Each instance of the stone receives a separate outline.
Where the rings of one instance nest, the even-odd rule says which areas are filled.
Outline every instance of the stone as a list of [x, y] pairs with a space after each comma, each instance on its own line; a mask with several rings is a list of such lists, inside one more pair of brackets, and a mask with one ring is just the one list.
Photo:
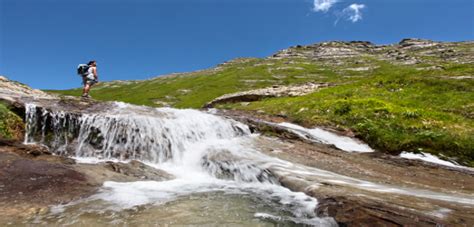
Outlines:
[[251, 102], [260, 100], [264, 98], [271, 97], [297, 96], [301, 96], [309, 94], [318, 90], [322, 88], [332, 86], [331, 84], [325, 83], [313, 83], [309, 82], [304, 84], [285, 86], [281, 85], [274, 85], [270, 87], [242, 92], [227, 94], [219, 97], [208, 103], [203, 107], [210, 108], [217, 104], [227, 103], [244, 102]]
[[164, 171], [151, 167], [137, 160], [133, 160], [128, 163], [114, 162], [107, 162], [103, 165], [107, 168], [115, 172], [128, 176], [134, 177], [138, 179], [142, 179], [160, 181], [174, 179], [174, 176], [169, 174]]
[[418, 39], [410, 38], [406, 38], [408, 39], [404, 39], [401, 41], [399, 43], [400, 46], [405, 49], [418, 49], [435, 46], [439, 44], [438, 43], [430, 40]]

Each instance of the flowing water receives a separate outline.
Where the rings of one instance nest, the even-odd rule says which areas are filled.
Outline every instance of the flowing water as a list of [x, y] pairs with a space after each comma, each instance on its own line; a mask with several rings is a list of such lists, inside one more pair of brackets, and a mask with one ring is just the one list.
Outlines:
[[317, 218], [314, 213], [317, 204], [317, 200], [302, 193], [293, 192], [279, 185], [276, 177], [268, 169], [271, 157], [267, 157], [248, 145], [257, 135], [251, 134], [247, 126], [235, 121], [194, 110], [179, 110], [167, 108], [155, 109], [116, 103], [114, 107], [100, 113], [92, 114], [70, 114], [63, 111], [48, 111], [31, 104], [26, 105], [27, 132], [25, 143], [39, 142], [47, 145], [57, 154], [77, 157], [79, 161], [131, 160], [136, 159], [174, 175], [175, 179], [166, 181], [106, 182], [99, 193], [86, 199], [54, 208], [52, 213], [37, 219], [33, 223], [44, 223], [83, 224], [91, 223], [152, 224], [235, 224], [246, 225], [301, 224], [331, 226], [336, 223], [330, 218]]
[[62, 111], [47, 111], [29, 103], [26, 108], [27, 133], [25, 137], [25, 143], [42, 143], [51, 148], [56, 154], [67, 155], [91, 162], [109, 160], [125, 161], [135, 159], [174, 175], [176, 179], [164, 181], [106, 182], [99, 193], [88, 198], [65, 205], [55, 207], [51, 213], [32, 221], [37, 223], [86, 224], [91, 223], [114, 224], [154, 224], [259, 225], [263, 226], [278, 224], [288, 225], [301, 224], [328, 226], [336, 225], [333, 219], [316, 217], [314, 210], [317, 205], [317, 200], [302, 193], [293, 192], [279, 184], [278, 177], [290, 175], [309, 178], [316, 184], [326, 182], [378, 193], [390, 193], [474, 205], [473, 196], [458, 196], [408, 188], [394, 188], [296, 164], [268, 156], [260, 152], [254, 141], [260, 136], [251, 132], [247, 126], [238, 122], [195, 110], [180, 110], [168, 108], [160, 108], [156, 109], [119, 103], [114, 103], [111, 107], [96, 113], [79, 113], [73, 114]]

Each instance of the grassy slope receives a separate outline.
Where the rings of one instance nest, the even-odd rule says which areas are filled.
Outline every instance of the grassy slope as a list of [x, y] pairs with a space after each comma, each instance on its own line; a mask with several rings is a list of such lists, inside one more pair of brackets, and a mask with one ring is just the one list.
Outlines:
[[[358, 136], [371, 145], [385, 151], [395, 153], [405, 150], [410, 151], [425, 151], [437, 154], [443, 154], [449, 157], [458, 157], [459, 161], [474, 167], [474, 83], [473, 79], [459, 80], [434, 78], [437, 72], [421, 72], [408, 67], [395, 67], [388, 64], [378, 69], [370, 76], [359, 80], [353, 83], [327, 89], [302, 97], [269, 99], [243, 106], [239, 104], [225, 105], [220, 107], [250, 110], [259, 110], [268, 113], [285, 115], [295, 122], [306, 125], [328, 125], [353, 130]], [[443, 74], [448, 75], [456, 75], [462, 72], [474, 73], [474, 66], [470, 65], [449, 67]]]
[[[403, 150], [412, 151], [425, 151], [458, 158], [462, 163], [474, 166], [474, 83], [472, 79], [448, 79], [449, 77], [474, 75], [474, 66], [470, 64], [449, 63], [434, 57], [425, 57], [430, 63], [407, 66], [395, 64], [368, 56], [344, 59], [343, 64], [332, 64], [327, 61], [314, 61], [310, 59], [240, 59], [218, 67], [218, 69], [141, 81], [104, 83], [94, 88], [92, 95], [98, 100], [118, 100], [131, 103], [154, 106], [160, 106], [164, 103], [180, 108], [198, 108], [220, 95], [278, 84], [290, 84], [310, 81], [335, 83], [339, 85], [302, 97], [268, 99], [245, 106], [238, 104], [221, 105], [220, 108], [231, 108], [265, 112], [271, 114], [284, 114], [292, 121], [306, 125], [326, 125], [353, 130], [359, 137], [380, 150], [395, 153]], [[414, 67], [430, 66], [434, 64], [444, 66], [445, 70], [418, 70]], [[69, 95], [80, 95], [80, 89], [52, 92]], [[373, 67], [367, 71], [347, 70], [353, 67]], [[460, 45], [458, 49], [472, 51], [474, 47]]]
[[[118, 82], [102, 83], [92, 89], [91, 94], [95, 99], [102, 100], [118, 100], [135, 104], [154, 106], [161, 106], [159, 101], [168, 103], [175, 107], [182, 108], [200, 108], [206, 103], [221, 95], [234, 92], [269, 86], [276, 84], [288, 84], [302, 82], [310, 80], [326, 81], [328, 79], [317, 76], [320, 75], [329, 75], [332, 81], [337, 81], [336, 76], [333, 72], [315, 64], [309, 64], [305, 61], [296, 61], [290, 66], [298, 69], [285, 69], [288, 65], [286, 60], [241, 59], [237, 61], [220, 67], [221, 69], [213, 71], [212, 70], [176, 76], [157, 78], [146, 81], [136, 81], [125, 84]], [[51, 91], [49, 92], [78, 96], [82, 93], [80, 89], [74, 89], [63, 91]], [[299, 78], [302, 75], [313, 74], [311, 78]], [[276, 68], [283, 68], [279, 70], [272, 70]]]
[[0, 138], [14, 139], [18, 139], [21, 138], [23, 130], [23, 122], [21, 118], [12, 112], [6, 107], [2, 104], [0, 104]]

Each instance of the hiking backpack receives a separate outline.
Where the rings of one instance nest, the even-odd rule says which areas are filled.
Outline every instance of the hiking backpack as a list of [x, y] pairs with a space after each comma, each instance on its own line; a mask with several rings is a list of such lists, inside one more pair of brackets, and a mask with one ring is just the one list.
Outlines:
[[86, 76], [88, 73], [89, 66], [86, 64], [79, 64], [77, 68], [77, 74], [82, 76]]

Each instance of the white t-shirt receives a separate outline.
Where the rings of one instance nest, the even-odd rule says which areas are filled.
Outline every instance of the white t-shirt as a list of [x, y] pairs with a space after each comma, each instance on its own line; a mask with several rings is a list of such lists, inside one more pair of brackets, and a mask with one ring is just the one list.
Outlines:
[[95, 78], [93, 71], [93, 67], [89, 67], [88, 70], [88, 72], [86, 77], [89, 79], [94, 80]]

